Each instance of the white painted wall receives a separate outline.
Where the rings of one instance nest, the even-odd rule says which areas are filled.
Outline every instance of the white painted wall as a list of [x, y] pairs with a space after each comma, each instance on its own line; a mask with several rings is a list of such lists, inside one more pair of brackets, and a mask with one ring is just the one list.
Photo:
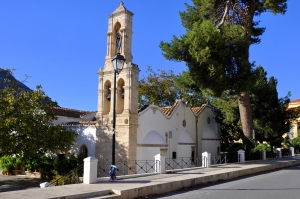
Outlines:
[[[212, 155], [217, 154], [217, 147], [220, 146], [219, 140], [214, 140], [214, 142], [206, 143], [202, 144], [202, 135], [205, 129], [212, 129], [209, 131], [206, 130], [206, 138], [217, 139], [221, 138], [218, 132], [218, 125], [215, 121], [214, 114], [208, 105], [199, 115], [198, 123], [196, 123], [196, 117], [189, 106], [187, 106], [181, 102], [175, 108], [170, 116], [165, 116], [157, 106], [151, 105], [144, 110], [143, 112], [139, 113], [137, 143], [140, 144], [162, 144], [163, 141], [167, 146], [168, 149], [166, 159], [172, 158], [172, 153], [177, 152], [177, 158], [186, 157], [191, 157], [191, 146], [195, 146], [196, 142], [196, 129], [198, 129], [198, 154], [202, 155], [203, 149], [208, 150]], [[160, 147], [138, 147], [137, 156], [137, 160], [145, 160], [148, 158], [152, 159], [154, 155], [160, 153]], [[155, 131], [159, 136], [155, 139], [150, 139], [149, 132]], [[166, 132], [172, 131], [172, 138], [165, 137]], [[188, 143], [191, 145], [178, 145], [178, 143]], [[183, 126], [183, 120], [186, 120], [186, 127]], [[210, 124], [207, 123], [207, 118], [210, 117]]]
[[95, 156], [96, 137], [96, 127], [94, 126], [81, 126], [77, 125], [79, 126], [72, 126], [73, 130], [74, 130], [79, 134], [77, 135], [75, 143], [72, 148], [69, 152], [72, 154], [76, 154], [78, 155], [80, 151], [79, 151], [81, 146], [84, 145], [87, 147], [88, 151], [88, 156], [96, 157]]
[[[220, 147], [220, 141], [215, 139], [220, 139], [220, 135], [218, 131], [218, 124], [215, 120], [215, 116], [210, 107], [206, 107], [200, 114], [198, 122], [198, 130], [199, 134], [198, 139], [199, 144], [198, 149], [198, 155], [200, 155], [204, 152], [206, 151], [210, 153], [211, 153], [212, 156], [218, 155], [217, 152], [217, 148]], [[210, 118], [210, 123], [208, 123], [208, 118]]]

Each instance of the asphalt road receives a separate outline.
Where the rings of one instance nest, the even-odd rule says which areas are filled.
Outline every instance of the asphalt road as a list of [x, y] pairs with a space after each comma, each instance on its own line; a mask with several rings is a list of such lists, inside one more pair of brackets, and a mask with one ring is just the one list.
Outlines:
[[199, 199], [197, 198], [206, 199], [300, 199], [300, 166], [294, 166], [296, 167], [285, 168], [285, 169], [253, 176], [246, 177], [235, 180], [220, 183], [212, 184], [208, 186], [182, 190], [158, 196], [149, 196], [146, 198], [156, 198], [181, 199], [185, 198], [192, 199]]

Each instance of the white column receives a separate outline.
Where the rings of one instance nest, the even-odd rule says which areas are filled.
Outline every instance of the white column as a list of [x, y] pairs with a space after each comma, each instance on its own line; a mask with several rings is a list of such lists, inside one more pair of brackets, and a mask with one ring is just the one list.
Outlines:
[[238, 151], [238, 162], [243, 163], [245, 162], [245, 151], [241, 149]]
[[291, 156], [295, 156], [294, 151], [294, 147], [289, 147], [290, 154]]
[[262, 150], [262, 160], [266, 160], [266, 150]]
[[278, 158], [282, 158], [282, 155], [281, 148], [277, 148], [276, 150], [277, 152], [277, 156]]
[[210, 167], [211, 165], [211, 154], [207, 152], [203, 152], [202, 155], [202, 167]]
[[162, 154], [158, 154], [154, 156], [155, 160], [155, 167], [156, 173], [166, 173], [165, 170], [165, 156]]
[[97, 173], [98, 159], [93, 157], [88, 157], [84, 159], [84, 174], [83, 183], [88, 184], [96, 183], [97, 181]]

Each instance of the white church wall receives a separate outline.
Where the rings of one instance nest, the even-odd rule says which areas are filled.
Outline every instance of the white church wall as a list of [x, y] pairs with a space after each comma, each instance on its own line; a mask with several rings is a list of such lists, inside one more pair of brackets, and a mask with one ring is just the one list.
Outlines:
[[90, 156], [95, 157], [96, 135], [96, 127], [94, 126], [73, 126], [75, 127], [71, 127], [79, 134], [77, 135], [75, 143], [72, 148], [69, 152], [72, 154], [74, 154], [79, 155], [81, 146], [84, 145], [87, 147], [88, 151], [88, 156]]
[[159, 107], [151, 105], [139, 115], [138, 122], [138, 128], [137, 143], [141, 145], [143, 141], [148, 132], [152, 130], [154, 130], [159, 133], [161, 137], [165, 138], [165, 134], [169, 129], [169, 122], [165, 116], [159, 109]]
[[216, 121], [215, 120], [215, 116], [211, 109], [207, 106], [200, 114], [200, 116], [198, 120], [198, 132], [200, 133], [198, 137], [199, 144], [198, 149], [198, 154], [200, 154], [206, 151], [210, 153], [211, 153], [212, 156], [217, 155], [218, 155], [218, 147], [220, 147], [220, 136], [218, 132], [218, 125]]

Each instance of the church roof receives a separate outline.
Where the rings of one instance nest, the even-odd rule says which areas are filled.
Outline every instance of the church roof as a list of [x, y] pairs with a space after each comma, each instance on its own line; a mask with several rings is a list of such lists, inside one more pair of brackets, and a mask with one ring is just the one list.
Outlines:
[[52, 109], [55, 115], [60, 116], [70, 117], [77, 118], [81, 118], [81, 117], [90, 113], [91, 113], [93, 112], [85, 111], [84, 111], [72, 109], [57, 107], [53, 107]]
[[75, 125], [73, 126], [80, 125], [95, 125], [98, 123], [95, 121], [81, 121], [77, 122], [69, 122], [65, 124], [68, 125]]
[[124, 4], [121, 0], [120, 3], [118, 7], [110, 16], [113, 15], [117, 15], [119, 13], [125, 12], [131, 14], [129, 15], [133, 15], [133, 13], [128, 10], [124, 7]]
[[175, 109], [175, 107], [179, 104], [180, 100], [176, 100], [174, 104], [172, 106], [164, 107], [160, 107], [161, 111], [167, 116], [170, 116]]
[[118, 7], [113, 13], [113, 14], [126, 10], [125, 6], [124, 8], [124, 4], [121, 0], [120, 3]]
[[202, 106], [200, 107], [195, 107], [191, 108], [194, 114], [198, 114], [199, 113], [206, 107], [206, 104], [202, 104]]
[[[173, 112], [174, 112], [176, 108], [180, 103], [183, 100], [176, 100], [174, 104], [172, 106], [160, 107], [159, 108], [164, 115], [167, 116], [171, 116]], [[197, 107], [193, 107], [191, 108], [192, 112], [196, 115], [200, 113], [207, 105], [205, 104], [201, 105], [203, 106]], [[145, 110], [149, 107], [149, 105], [145, 105], [140, 109], [138, 111], [139, 113], [144, 111]]]

